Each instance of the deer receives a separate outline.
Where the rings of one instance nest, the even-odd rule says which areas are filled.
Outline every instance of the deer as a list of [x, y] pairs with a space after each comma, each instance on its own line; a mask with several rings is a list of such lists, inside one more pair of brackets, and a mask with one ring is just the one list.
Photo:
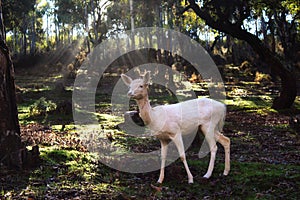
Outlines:
[[152, 108], [149, 101], [148, 92], [150, 81], [150, 73], [148, 70], [142, 78], [134, 79], [125, 74], [121, 74], [121, 79], [129, 88], [128, 97], [134, 99], [138, 106], [140, 116], [144, 123], [151, 131], [154, 136], [159, 139], [161, 146], [161, 161], [160, 174], [157, 183], [162, 184], [165, 172], [165, 164], [167, 156], [168, 144], [173, 141], [178, 151], [180, 158], [184, 165], [188, 178], [188, 182], [189, 184], [193, 183], [193, 176], [189, 168], [186, 158], [183, 140], [183, 136], [196, 129], [197, 130], [200, 128], [210, 148], [210, 159], [208, 168], [206, 173], [203, 177], [207, 179], [211, 177], [213, 171], [217, 149], [218, 148], [216, 143], [219, 142], [224, 147], [225, 153], [225, 167], [223, 175], [228, 176], [230, 169], [230, 139], [221, 133], [224, 125], [226, 110], [225, 104], [209, 98], [204, 97], [185, 101], [174, 104], [160, 105]]

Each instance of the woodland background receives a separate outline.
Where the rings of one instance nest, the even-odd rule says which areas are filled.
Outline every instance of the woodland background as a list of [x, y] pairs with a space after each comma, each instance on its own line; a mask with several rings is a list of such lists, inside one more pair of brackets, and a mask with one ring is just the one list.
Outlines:
[[[0, 98], [2, 113], [0, 113], [0, 168], [0, 198], [7, 199], [188, 199], [218, 199], [222, 198], [245, 199], [272, 199], [276, 198], [297, 199], [300, 184], [299, 169], [300, 94], [300, 37], [299, 32], [300, 6], [298, 0], [228, 0], [224, 1], [212, 0], [175, 0], [151, 1], [127, 0], [113, 1], [105, 0], [2, 0], [2, 11], [4, 24], [1, 36], [1, 69], [7, 66], [13, 79], [1, 79], [7, 75], [0, 76], [1, 80], [14, 82], [15, 86], [6, 87], [1, 81], [1, 97], [6, 88], [14, 101], [6, 101]], [[158, 176], [158, 171], [142, 174], [130, 174], [113, 170], [99, 162], [94, 154], [88, 151], [74, 128], [72, 112], [72, 97], [73, 85], [78, 70], [89, 54], [99, 44], [127, 30], [133, 30], [140, 27], [162, 27], [182, 32], [201, 44], [211, 56], [220, 70], [225, 86], [228, 112], [224, 132], [232, 140], [232, 171], [227, 178], [220, 175], [223, 168], [223, 149], [219, 148], [215, 169], [212, 179], [206, 180], [201, 178], [207, 168], [208, 158], [198, 159], [199, 143], [203, 138], [196, 138], [194, 143], [187, 152], [187, 158], [195, 179], [193, 185], [187, 185], [183, 164], [179, 160], [166, 168], [166, 181], [160, 186], [152, 186]], [[161, 49], [142, 49], [123, 55], [108, 67], [98, 85], [96, 96], [96, 116], [102, 129], [100, 135], [114, 146], [120, 147], [123, 151], [146, 152], [160, 149], [159, 142], [154, 138], [145, 138], [135, 137], [121, 130], [118, 125], [124, 122], [124, 117], [113, 116], [111, 109], [111, 95], [114, 85], [119, 79], [120, 74], [139, 65], [150, 62], [162, 63], [179, 72], [191, 83], [198, 97], [209, 96], [208, 88], [209, 80], [205, 80], [190, 63], [179, 57]], [[168, 90], [167, 86], [182, 84], [180, 77], [167, 77], [168, 82], [164, 86], [154, 84], [150, 89], [150, 97], [153, 104], [177, 103], [176, 97]], [[6, 106], [14, 108], [13, 102], [16, 106], [15, 116], [5, 113]], [[12, 130], [18, 134], [10, 138], [5, 133]], [[14, 68], [14, 74], [7, 55], [9, 50]], [[133, 39], [128, 45], [139, 44], [138, 40]], [[136, 105], [131, 101], [130, 110], [136, 110]]]

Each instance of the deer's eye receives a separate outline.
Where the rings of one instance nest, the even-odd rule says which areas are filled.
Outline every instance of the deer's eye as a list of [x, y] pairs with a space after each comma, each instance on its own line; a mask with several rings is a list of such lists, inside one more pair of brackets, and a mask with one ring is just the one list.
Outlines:
[[141, 88], [143, 88], [143, 85], [138, 86]]

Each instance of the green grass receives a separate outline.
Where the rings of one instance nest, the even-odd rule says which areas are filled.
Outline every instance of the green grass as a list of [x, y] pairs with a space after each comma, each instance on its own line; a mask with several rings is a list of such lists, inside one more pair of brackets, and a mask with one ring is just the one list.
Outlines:
[[226, 99], [224, 103], [228, 106], [229, 106], [231, 110], [244, 110], [250, 112], [256, 112], [259, 114], [266, 114], [270, 112], [277, 112], [273, 109], [271, 109], [271, 107], [272, 103], [270, 98], [263, 95], [264, 96], [246, 97], [235, 97]]
[[[171, 198], [182, 199], [201, 199], [205, 198], [214, 199], [224, 198], [237, 199], [272, 199], [277, 198], [292, 199], [296, 199], [300, 193], [298, 189], [300, 177], [300, 166], [292, 165], [277, 165], [253, 162], [246, 163], [234, 161], [232, 163], [232, 169], [229, 175], [225, 177], [221, 175], [224, 167], [223, 160], [217, 159], [216, 165], [213, 176], [207, 180], [201, 178], [207, 168], [208, 158], [192, 160], [188, 161], [192, 172], [194, 176], [194, 184], [189, 185], [183, 165], [179, 160], [167, 167], [166, 172], [165, 180], [162, 186], [162, 191], [155, 191], [150, 185], [155, 183], [158, 177], [158, 171], [144, 174], [131, 174], [117, 171], [97, 162], [96, 155], [89, 153], [85, 153], [72, 150], [61, 150], [54, 147], [46, 147], [41, 149], [41, 156], [43, 160], [43, 165], [27, 174], [29, 187], [13, 190], [11, 194], [22, 194], [23, 197], [30, 195], [38, 199], [42, 199], [49, 195], [53, 197], [70, 198], [80, 194], [83, 196], [92, 198], [103, 197], [110, 199], [121, 198], [139, 199], [144, 198], [167, 199]], [[4, 196], [8, 193], [3, 188], [0, 195]]]
[[[296, 198], [298, 191], [296, 187], [299, 183], [299, 174], [296, 174], [300, 167], [291, 166], [287, 167], [282, 165], [269, 165], [257, 163], [241, 163], [233, 162], [232, 165], [233, 170], [228, 177], [223, 177], [217, 174], [222, 174], [223, 165], [220, 165], [222, 168], [216, 167], [215, 172], [216, 172], [210, 180], [202, 180], [198, 175], [195, 179], [194, 185], [189, 186], [186, 182], [185, 172], [181, 166], [181, 179], [171, 180], [166, 177], [165, 188], [166, 186], [166, 191], [163, 190], [161, 195], [162, 199], [177, 196], [183, 199], [188, 199], [194, 196], [201, 199], [208, 196], [212, 198], [241, 198], [243, 199], [248, 198], [252, 199], [253, 198], [259, 197], [272, 199], [273, 198], [282, 196], [288, 198]], [[206, 169], [206, 163], [199, 161], [194, 163], [196, 164], [190, 166], [200, 170]], [[283, 185], [287, 185], [286, 191], [284, 191]], [[202, 169], [198, 169], [200, 165]], [[192, 173], [197, 174], [197, 171]], [[171, 173], [166, 172], [167, 175]]]
[[[244, 155], [259, 160], [260, 153], [275, 156], [270, 152], [258, 152], [262, 149], [262, 143], [270, 137], [264, 133], [265, 129], [272, 132], [272, 138], [277, 138], [276, 142], [264, 145], [281, 145], [280, 137], [290, 131], [290, 136], [282, 139], [298, 139], [297, 134], [289, 128], [288, 123], [279, 123], [270, 125], [262, 124], [268, 116], [279, 113], [271, 108], [273, 96], [260, 91], [256, 94], [253, 88], [260, 85], [253, 82], [240, 82], [239, 85], [228, 89], [227, 98], [224, 103], [228, 105], [228, 111], [238, 115], [252, 114], [253, 122], [248, 123], [244, 126], [240, 126], [242, 116], [235, 121], [226, 121], [225, 129], [231, 134], [232, 150], [232, 165], [230, 174], [226, 177], [222, 176], [224, 165], [221, 150], [218, 154], [214, 172], [210, 180], [201, 179], [207, 170], [209, 158], [199, 159], [195, 155], [199, 149], [191, 148], [187, 154], [187, 159], [194, 177], [194, 184], [189, 186], [183, 164], [179, 160], [167, 167], [162, 191], [155, 190], [151, 186], [158, 179], [159, 171], [142, 174], [133, 174], [116, 171], [97, 161], [97, 155], [90, 153], [77, 151], [72, 148], [68, 149], [65, 145], [45, 146], [40, 145], [42, 163], [39, 168], [22, 172], [0, 171], [0, 198], [13, 199], [13, 198], [26, 199], [32, 196], [38, 199], [72, 199], [78, 197], [82, 199], [256, 199], [296, 199], [300, 194], [298, 189], [300, 184], [299, 165], [291, 163], [287, 164], [281, 163], [276, 165], [264, 162], [243, 162], [239, 158]], [[54, 81], [60, 81], [62, 77], [58, 75], [54, 75], [48, 78], [43, 77], [38, 79], [34, 76], [17, 76], [17, 83], [23, 90], [22, 96], [24, 101], [18, 104], [20, 124], [36, 123], [51, 126], [52, 130], [59, 133], [64, 126], [64, 134], [74, 135], [73, 115], [63, 115], [59, 113], [49, 113], [45, 115], [30, 115], [30, 107], [38, 99], [42, 97], [57, 104], [60, 100], [71, 100], [72, 92], [70, 86], [65, 93], [58, 93], [54, 90], [55, 86]], [[98, 90], [96, 94], [96, 113], [82, 113], [83, 116], [90, 115], [104, 127], [101, 137], [105, 139], [107, 133], [111, 133], [114, 140], [111, 145], [119, 148], [120, 153], [125, 153], [129, 151], [148, 152], [160, 148], [159, 142], [152, 138], [143, 138], [135, 137], [117, 129], [116, 125], [124, 121], [123, 116], [115, 116], [111, 114], [111, 103], [110, 96]], [[177, 103], [176, 97], [164, 89], [153, 89], [151, 96], [153, 104]], [[291, 156], [296, 155], [298, 150], [293, 146], [289, 147], [287, 141], [280, 149], [280, 153], [292, 153]], [[292, 109], [285, 111], [288, 115], [298, 113], [300, 109], [300, 98], [298, 97]], [[193, 86], [200, 94], [205, 95], [206, 84]], [[130, 101], [131, 105], [130, 109], [136, 109], [134, 102]], [[187, 95], [186, 91], [180, 91], [181, 96]], [[256, 121], [254, 117], [261, 117], [260, 121]], [[254, 152], [252, 152], [253, 148], [260, 148]], [[64, 139], [69, 135], [63, 135]]]

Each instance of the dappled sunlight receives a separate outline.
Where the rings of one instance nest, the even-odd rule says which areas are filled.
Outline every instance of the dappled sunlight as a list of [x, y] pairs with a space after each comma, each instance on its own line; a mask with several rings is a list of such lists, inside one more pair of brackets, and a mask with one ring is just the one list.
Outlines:
[[[118, 126], [124, 122], [124, 113], [120, 112], [113, 113], [111, 99], [109, 95], [114, 86], [110, 84], [115, 82], [118, 78], [115, 74], [111, 78], [107, 73], [99, 85], [95, 97], [95, 112], [88, 112], [82, 107], [77, 108], [84, 118], [92, 118], [95, 123], [77, 130], [72, 118], [72, 113], [65, 114], [65, 107], [56, 112], [49, 112], [45, 115], [30, 115], [30, 109], [40, 97], [45, 97], [45, 106], [50, 107], [46, 102], [51, 101], [57, 104], [63, 100], [71, 103], [71, 85], [65, 93], [58, 94], [53, 86], [52, 79], [37, 84], [40, 91], [34, 91], [35, 77], [20, 79], [19, 84], [21, 88], [29, 88], [20, 93], [23, 100], [18, 107], [23, 140], [30, 145], [39, 144], [41, 149], [42, 166], [23, 176], [19, 189], [11, 190], [8, 185], [4, 185], [3, 190], [4, 195], [9, 196], [9, 192], [22, 195], [45, 196], [50, 195], [58, 198], [79, 196], [84, 197], [127, 197], [142, 196], [137, 190], [143, 190], [145, 197], [152, 195], [165, 197], [177, 195], [176, 190], [186, 191], [185, 195], [192, 194], [201, 195], [215, 191], [215, 186], [225, 193], [229, 190], [236, 195], [243, 195], [245, 191], [242, 187], [245, 182], [251, 186], [246, 189], [249, 194], [253, 194], [252, 188], [262, 192], [272, 187], [282, 191], [282, 187], [275, 181], [282, 178], [292, 191], [294, 179], [298, 177], [296, 173], [299, 162], [296, 156], [299, 152], [297, 146], [298, 136], [295, 129], [290, 124], [288, 116], [270, 108], [274, 94], [268, 88], [262, 89], [260, 85], [254, 82], [240, 81], [237, 86], [230, 83], [225, 84], [227, 96], [224, 102], [227, 106], [228, 113], [223, 133], [232, 139], [232, 174], [224, 179], [217, 175], [222, 173], [223, 166], [223, 155], [221, 147], [216, 162], [216, 174], [204, 185], [200, 175], [195, 175], [195, 182], [193, 187], [185, 187], [184, 169], [179, 161], [169, 166], [171, 176], [166, 176], [166, 183], [161, 188], [161, 193], [154, 192], [150, 185], [157, 176], [157, 172], [142, 174], [130, 174], [114, 170], [99, 162], [99, 157], [112, 165], [118, 165], [124, 159], [134, 159], [126, 154], [131, 153], [141, 154], [160, 150], [160, 145], [158, 140], [152, 137], [147, 129], [140, 134], [122, 130]], [[178, 96], [185, 98], [190, 97], [190, 90], [194, 91], [199, 98], [209, 96], [208, 87], [219, 87], [206, 81], [193, 83], [183, 82], [184, 89], [176, 89], [176, 96], [164, 86], [151, 85], [150, 90], [152, 104], [169, 104], [179, 102]], [[206, 169], [208, 158], [199, 159], [197, 155], [199, 149], [192, 148], [187, 151], [188, 161], [194, 174], [203, 174]], [[93, 132], [98, 141], [93, 152], [114, 152], [110, 155], [87, 152], [89, 143], [82, 143], [82, 135], [78, 134], [81, 130], [85, 133]], [[295, 102], [293, 113], [299, 113], [300, 105], [299, 97]], [[256, 171], [261, 171], [261, 177], [271, 181], [267, 183], [256, 176]], [[138, 109], [133, 101], [129, 101], [129, 110]], [[150, 160], [158, 163], [159, 155], [154, 153]], [[116, 109], [122, 108], [122, 105], [114, 105]], [[10, 174], [10, 178], [18, 180], [14, 176]], [[218, 184], [225, 181], [228, 185]], [[119, 98], [128, 98], [125, 94]], [[179, 186], [178, 179], [183, 180]], [[248, 180], [256, 180], [255, 184]], [[272, 91], [276, 91], [275, 87]]]
[[[299, 0], [270, 1], [266, 0], [254, 1], [247, 0], [223, 1], [210, 0], [146, 1], [123, 0], [119, 1], [101, 0], [38, 0], [0, 0], [0, 45], [1, 49], [0, 84], [0, 199], [75, 199], [142, 199], [146, 200], [181, 199], [295, 199], [300, 196], [299, 184], [300, 176], [300, 113]], [[193, 137], [176, 137], [192, 126], [195, 131]], [[130, 80], [143, 76], [145, 81], [128, 88]], [[166, 176], [160, 171], [162, 162], [166, 159]], [[169, 106], [190, 99], [184, 106]], [[209, 143], [211, 148], [199, 149], [199, 145]], [[165, 178], [164, 184], [154, 183], [160, 173], [159, 183]], [[121, 79], [122, 73], [128, 76], [124, 84]], [[202, 102], [204, 97], [207, 103], [197, 105], [192, 102]], [[153, 108], [159, 105], [167, 105], [160, 110]], [[202, 119], [197, 118], [197, 112], [201, 112]], [[168, 155], [165, 145], [170, 143]], [[148, 100], [136, 102], [140, 97]], [[211, 157], [203, 155], [212, 151]], [[221, 118], [216, 125], [214, 118]], [[179, 154], [172, 139], [179, 147]], [[160, 138], [154, 136], [161, 131]], [[133, 91], [143, 91], [139, 95]], [[201, 177], [207, 171], [206, 177], [211, 179]], [[210, 108], [216, 112], [208, 112]]]

